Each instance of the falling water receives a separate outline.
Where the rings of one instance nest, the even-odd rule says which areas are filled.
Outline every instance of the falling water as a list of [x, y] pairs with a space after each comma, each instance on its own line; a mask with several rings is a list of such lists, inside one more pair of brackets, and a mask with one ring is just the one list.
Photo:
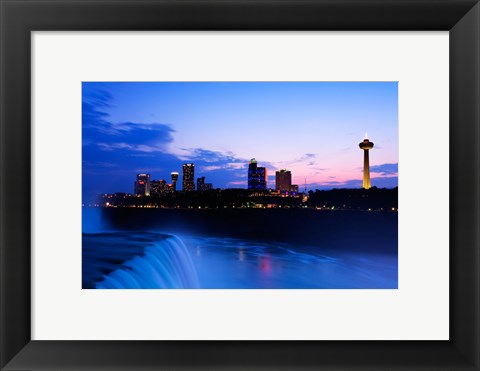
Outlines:
[[96, 284], [96, 289], [192, 289], [199, 288], [199, 284], [197, 274], [189, 253], [183, 242], [177, 236], [169, 236], [168, 238], [155, 242], [150, 246], [146, 247], [143, 254], [136, 256], [122, 264], [122, 266], [106, 275], [103, 280]]

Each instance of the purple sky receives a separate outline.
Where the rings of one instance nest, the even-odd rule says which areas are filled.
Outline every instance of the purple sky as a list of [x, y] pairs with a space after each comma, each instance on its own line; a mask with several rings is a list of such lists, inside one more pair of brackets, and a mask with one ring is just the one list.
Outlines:
[[170, 179], [171, 171], [181, 172], [181, 163], [195, 162], [195, 177], [203, 176], [217, 188], [246, 188], [248, 160], [256, 158], [260, 166], [268, 167], [269, 187], [274, 187], [275, 170], [286, 168], [291, 170], [293, 183], [299, 184], [302, 191], [306, 178], [307, 189], [352, 188], [361, 187], [363, 154], [358, 145], [367, 132], [375, 146], [370, 155], [372, 186], [393, 187], [398, 186], [398, 86], [396, 82], [234, 82], [228, 83], [206, 82], [132, 82], [110, 83], [84, 82], [82, 87], [83, 155], [83, 186], [84, 198], [99, 193], [132, 192], [136, 173], [147, 172], [155, 179]]

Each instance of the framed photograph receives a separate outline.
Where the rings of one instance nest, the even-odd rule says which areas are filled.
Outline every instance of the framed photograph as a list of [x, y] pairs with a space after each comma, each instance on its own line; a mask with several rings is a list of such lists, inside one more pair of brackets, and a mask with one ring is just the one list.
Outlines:
[[480, 5], [475, 1], [388, 2], [166, 1], [2, 1], [1, 138], [1, 369], [32, 369], [438, 369], [479, 370], [479, 248], [478, 241], [479, 77]]

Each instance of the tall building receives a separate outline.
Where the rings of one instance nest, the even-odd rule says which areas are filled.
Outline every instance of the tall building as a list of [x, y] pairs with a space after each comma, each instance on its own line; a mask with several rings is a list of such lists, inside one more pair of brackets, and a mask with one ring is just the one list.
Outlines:
[[134, 184], [134, 193], [137, 195], [146, 196], [150, 196], [150, 174], [137, 174], [137, 179]]
[[258, 167], [257, 162], [254, 157], [249, 163], [248, 172], [248, 189], [253, 190], [267, 190], [267, 169], [264, 167]]
[[359, 146], [364, 152], [364, 159], [363, 180], [363, 188], [368, 190], [371, 186], [370, 179], [369, 156], [369, 150], [373, 148], [374, 147], [374, 143], [369, 141], [369, 140], [366, 133], [364, 141], [360, 143], [359, 142]]
[[286, 169], [281, 169], [283, 170], [276, 171], [276, 190], [282, 192], [290, 192], [292, 187], [291, 181], [292, 179], [291, 173], [290, 171]]
[[150, 183], [150, 193], [152, 197], [157, 197], [160, 195], [161, 181], [157, 180], [151, 180]]
[[150, 192], [151, 196], [156, 197], [164, 196], [165, 195], [174, 192], [173, 185], [169, 184], [164, 180], [151, 180], [150, 183]]
[[183, 172], [183, 177], [182, 190], [185, 191], [194, 191], [195, 189], [194, 176], [194, 165], [195, 164], [192, 163], [188, 164], [183, 164], [182, 168]]
[[176, 191], [176, 186], [179, 176], [178, 172], [172, 172], [171, 174], [172, 186], [174, 191]]
[[202, 177], [197, 178], [197, 191], [205, 191], [213, 189], [213, 187], [212, 183], [207, 183], [205, 182], [205, 178], [204, 176]]
[[203, 188], [205, 184], [205, 178], [204, 176], [202, 177], [197, 178], [197, 191], [201, 191], [205, 190]]

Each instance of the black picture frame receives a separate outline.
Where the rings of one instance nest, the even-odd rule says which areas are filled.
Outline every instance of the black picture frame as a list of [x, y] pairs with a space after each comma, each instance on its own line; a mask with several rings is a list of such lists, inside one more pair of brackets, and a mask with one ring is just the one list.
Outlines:
[[[1, 166], [0, 192], [0, 366], [2, 370], [128, 370], [245, 369], [296, 370], [331, 369], [480, 370], [479, 224], [480, 146], [480, 6], [477, 0], [226, 0], [99, 0], [0, 0], [1, 54], [0, 88], [1, 100], [0, 162]], [[138, 341], [31, 341], [31, 335], [31, 141], [31, 32], [38, 30], [333, 30], [447, 30], [450, 36], [450, 142], [441, 144], [450, 147], [450, 341]]]

